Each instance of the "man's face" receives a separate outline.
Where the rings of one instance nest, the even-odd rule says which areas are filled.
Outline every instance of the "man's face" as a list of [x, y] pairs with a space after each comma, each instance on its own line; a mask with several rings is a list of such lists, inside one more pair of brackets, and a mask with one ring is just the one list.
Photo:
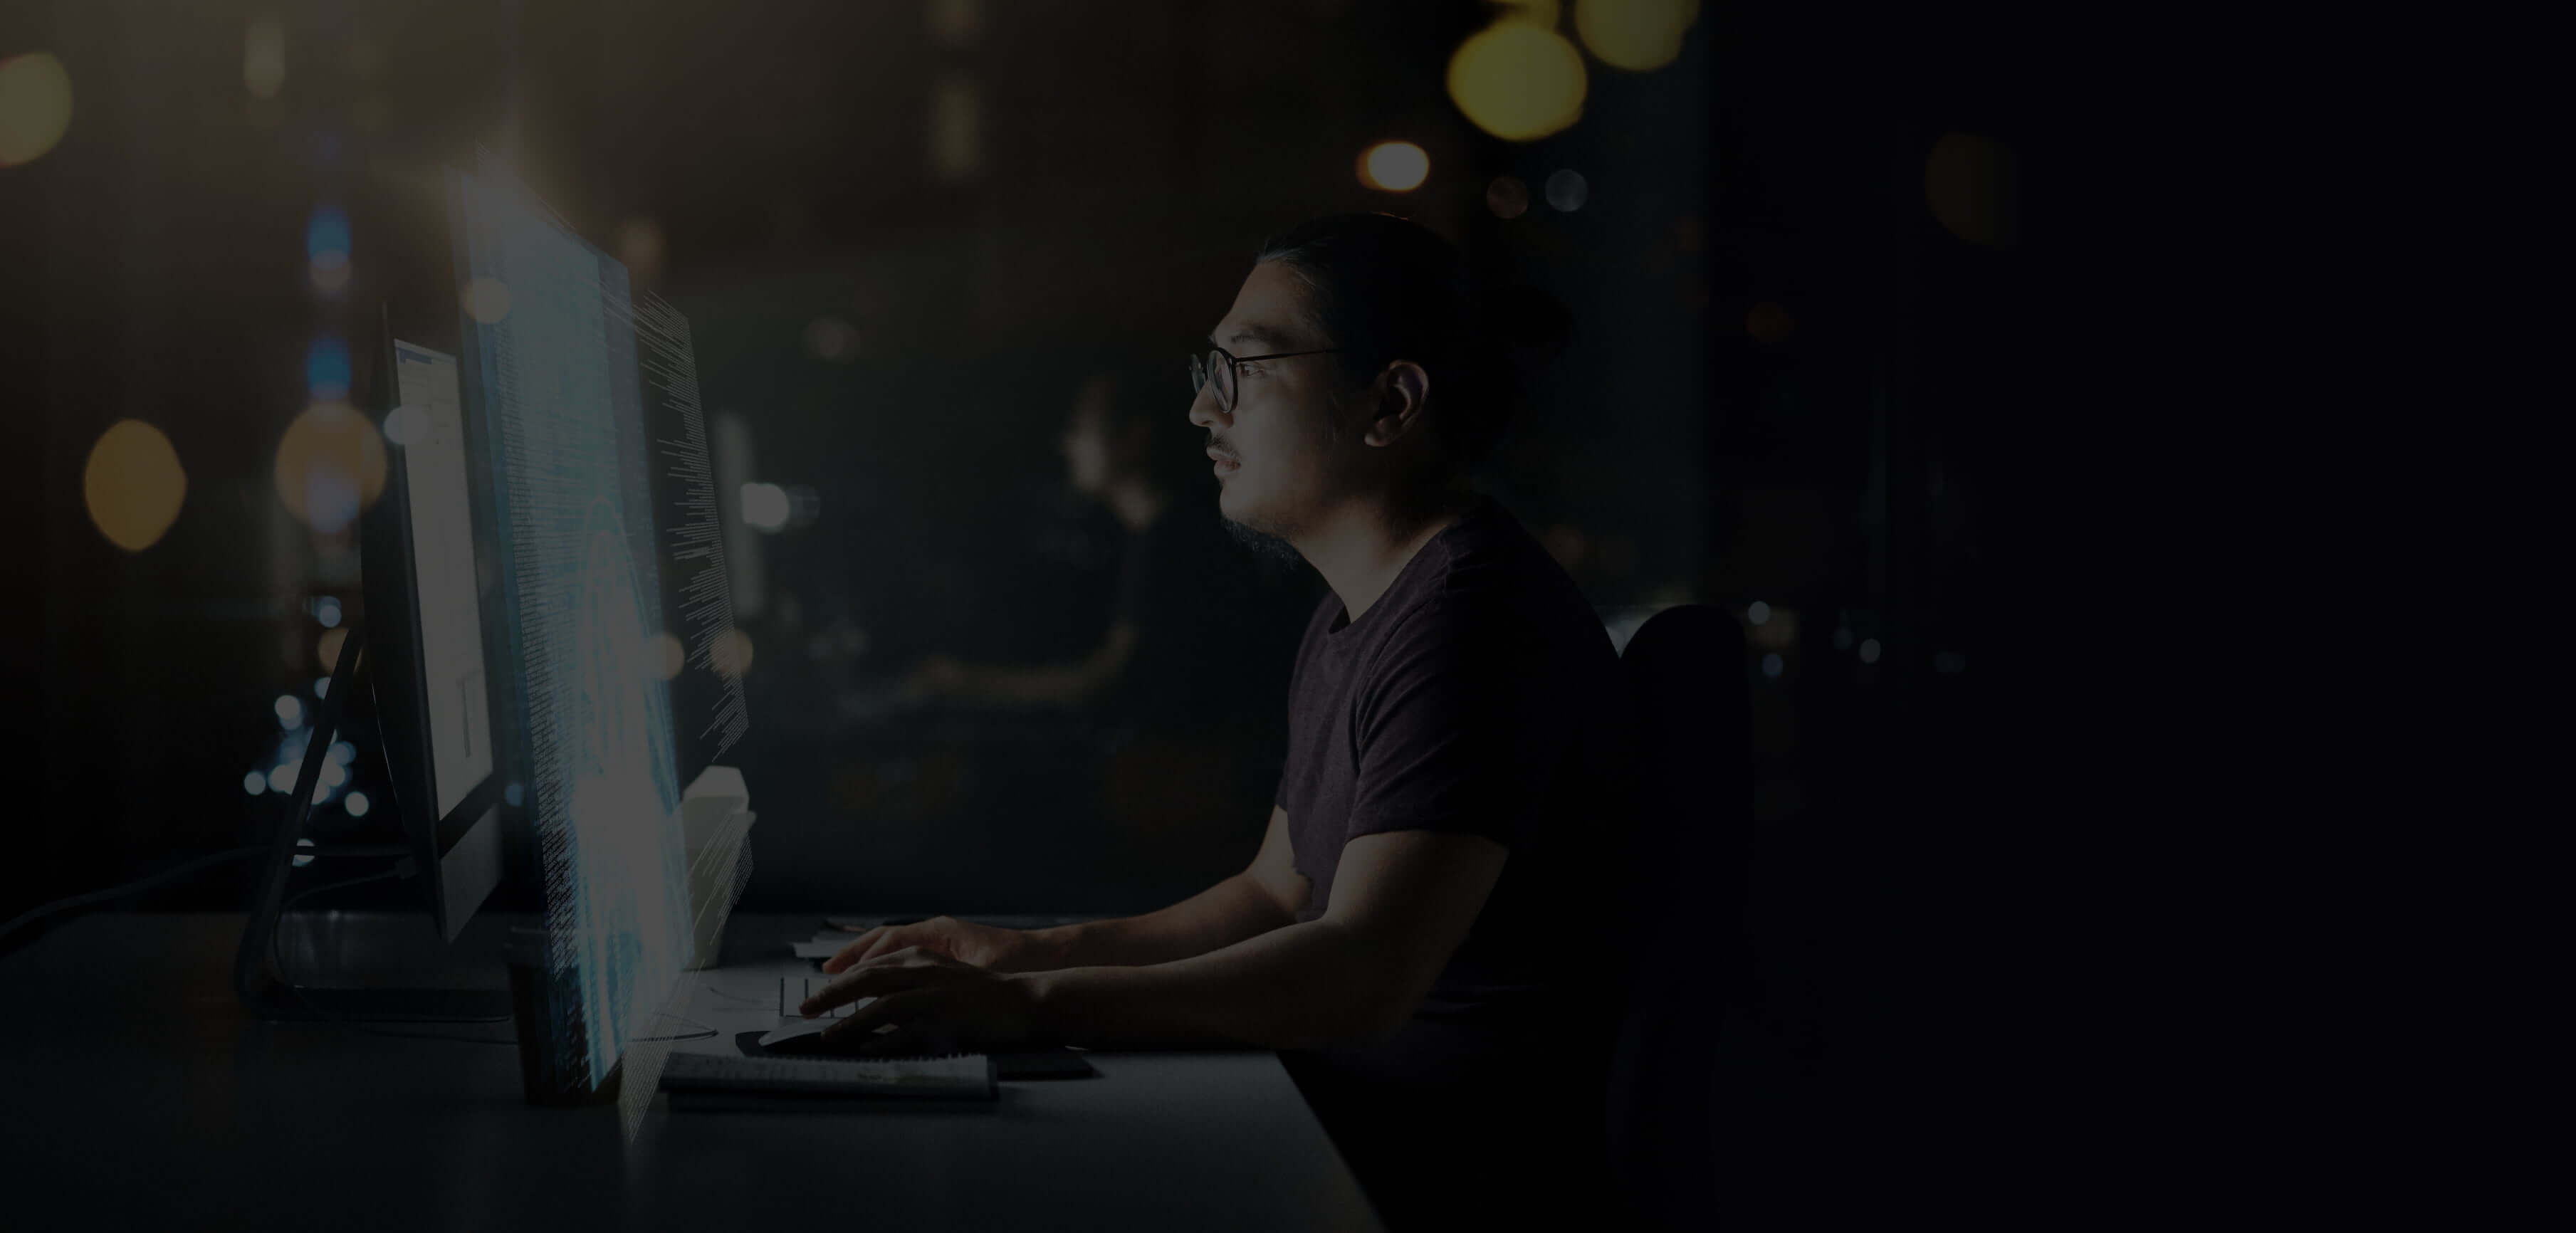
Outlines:
[[[1323, 354], [1237, 365], [1234, 406], [1222, 408], [1212, 387], [1198, 391], [1189, 420], [1209, 432], [1209, 449], [1234, 460], [1234, 466], [1211, 460], [1220, 485], [1219, 510], [1226, 519], [1274, 536], [1293, 535], [1348, 482], [1358, 444], [1336, 426], [1344, 414], [1336, 355]], [[1308, 289], [1291, 270], [1277, 262], [1263, 262], [1249, 273], [1231, 309], [1210, 333], [1211, 341], [1236, 356], [1315, 350], [1328, 345], [1307, 313]]]

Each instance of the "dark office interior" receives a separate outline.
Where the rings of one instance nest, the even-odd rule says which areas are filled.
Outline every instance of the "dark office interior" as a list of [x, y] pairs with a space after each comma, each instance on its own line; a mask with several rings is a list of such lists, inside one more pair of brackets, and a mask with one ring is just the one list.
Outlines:
[[[1678, 1138], [1613, 1140], [1643, 1161], [1595, 1227], [1770, 1229], [1984, 1212], [1976, 1065], [2021, 1032], [1979, 993], [2004, 831], [1979, 801], [2017, 741], [1992, 724], [2035, 583], [2003, 564], [2051, 532], [2027, 522], [2039, 322], [2020, 189], [2042, 152], [2009, 29], [1971, 12], [1854, 13], [1712, 0], [1106, 1], [44, 0], [0, 9], [0, 386], [18, 566], [1, 646], [17, 771], [0, 920], [123, 886], [0, 935], [6, 1003], [101, 994], [94, 1028], [10, 1028], [11, 1068], [120, 1067], [147, 1129], [21, 1101], [0, 1138], [10, 1202], [245, 1225], [660, 1227], [682, 1209], [764, 1220], [867, 1219], [865, 1202], [812, 1211], [702, 1124], [765, 1118], [808, 1140], [900, 1141], [919, 1227], [1406, 1227], [1389, 1204], [1300, 1207], [1309, 1191], [1370, 1194], [1321, 1151], [1315, 1179], [1264, 1164], [1265, 1140], [1212, 1114], [1195, 1158], [980, 1208], [1015, 1183], [935, 1146], [1000, 1132], [1032, 1159], [1091, 1133], [1074, 1113], [1016, 1130], [1013, 1083], [978, 1130], [888, 1116], [674, 1115], [565, 1132], [581, 1111], [527, 1108], [512, 1052], [400, 1029], [263, 1019], [234, 998], [234, 947], [269, 870], [257, 851], [277, 833], [342, 643], [370, 609], [364, 536], [299, 469], [345, 458], [373, 503], [385, 443], [314, 412], [389, 380], [380, 324], [445, 261], [376, 203], [490, 158], [690, 327], [733, 621], [706, 655], [739, 682], [747, 726], [720, 747], [679, 692], [683, 780], [711, 760], [739, 768], [756, 817], [727, 951], [835, 916], [1128, 916], [1175, 903], [1253, 860], [1288, 758], [1290, 665], [1327, 582], [1309, 563], [1237, 554], [1224, 602], [1189, 638], [1166, 689], [1030, 700], [923, 691], [926, 679], [1034, 680], [1093, 654], [1129, 610], [1129, 528], [1073, 456], [1083, 414], [1131, 414], [1168, 504], [1215, 507], [1190, 368], [1267, 238], [1319, 215], [1386, 212], [1422, 223], [1523, 312], [1571, 327], [1473, 478], [1572, 579], [1616, 652], [1663, 612], [1711, 611], [1728, 713], [1661, 768], [1716, 875], [1632, 885], [1662, 924], [1653, 962], [1687, 988], [1659, 1039], [1686, 1056]], [[354, 719], [302, 832], [317, 843], [400, 853], [395, 751]], [[417, 878], [374, 878], [300, 899], [291, 916], [376, 920], [434, 953]], [[544, 911], [533, 846], [517, 838], [486, 915]], [[369, 1135], [357, 1181], [273, 1184]], [[1284, 1081], [1257, 1115], [1327, 1145]], [[266, 1097], [308, 1055], [339, 1096]], [[1196, 1187], [1195, 1206], [1119, 1208], [1160, 1185]], [[490, 323], [474, 282], [436, 310]], [[1106, 1053], [1088, 1092], [1130, 1080]]]

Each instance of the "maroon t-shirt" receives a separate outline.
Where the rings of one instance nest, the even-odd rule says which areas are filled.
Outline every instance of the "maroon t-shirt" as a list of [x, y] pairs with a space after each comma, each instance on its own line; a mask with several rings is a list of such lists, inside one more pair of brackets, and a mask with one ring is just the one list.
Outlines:
[[1354, 623], [1337, 595], [1325, 595], [1307, 625], [1290, 678], [1290, 738], [1277, 804], [1286, 812], [1295, 866], [1312, 887], [1298, 920], [1315, 920], [1328, 904], [1344, 843], [1359, 836], [1403, 829], [1482, 835], [1511, 849], [1497, 884], [1412, 1024], [1388, 1045], [1332, 1052], [1345, 1067], [1403, 1083], [1469, 1081], [1536, 1039], [1568, 1044], [1567, 998], [1584, 998], [1584, 971], [1607, 971], [1605, 908], [1625, 829], [1631, 718], [1608, 632], [1572, 580], [1510, 513], [1489, 496], [1420, 548], [1383, 595]]

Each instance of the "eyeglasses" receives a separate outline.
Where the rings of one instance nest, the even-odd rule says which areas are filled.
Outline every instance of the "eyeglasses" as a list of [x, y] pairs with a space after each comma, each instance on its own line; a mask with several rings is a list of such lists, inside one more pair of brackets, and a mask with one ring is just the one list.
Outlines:
[[1248, 362], [1340, 352], [1342, 347], [1241, 357], [1234, 356], [1218, 346], [1204, 356], [1192, 356], [1189, 363], [1193, 391], [1208, 388], [1212, 381], [1219, 406], [1230, 414], [1234, 408], [1238, 379], [1237, 366]]

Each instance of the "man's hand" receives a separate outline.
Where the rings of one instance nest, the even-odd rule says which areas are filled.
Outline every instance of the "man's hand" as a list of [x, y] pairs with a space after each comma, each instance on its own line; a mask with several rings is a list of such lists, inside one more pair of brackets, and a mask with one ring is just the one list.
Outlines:
[[[799, 1014], [809, 1017], [865, 997], [877, 1000], [819, 1035], [825, 1048], [853, 1048], [863, 1056], [988, 1050], [1026, 1043], [1034, 1029], [1031, 993], [1024, 980], [914, 947], [897, 951], [860, 964], [800, 1005]], [[889, 1023], [895, 1029], [878, 1035], [877, 1028]]]
[[1026, 931], [979, 925], [944, 916], [905, 925], [877, 927], [863, 932], [821, 966], [826, 974], [838, 974], [866, 962], [912, 948], [996, 972], [1023, 971], [1036, 965], [1036, 948]]

